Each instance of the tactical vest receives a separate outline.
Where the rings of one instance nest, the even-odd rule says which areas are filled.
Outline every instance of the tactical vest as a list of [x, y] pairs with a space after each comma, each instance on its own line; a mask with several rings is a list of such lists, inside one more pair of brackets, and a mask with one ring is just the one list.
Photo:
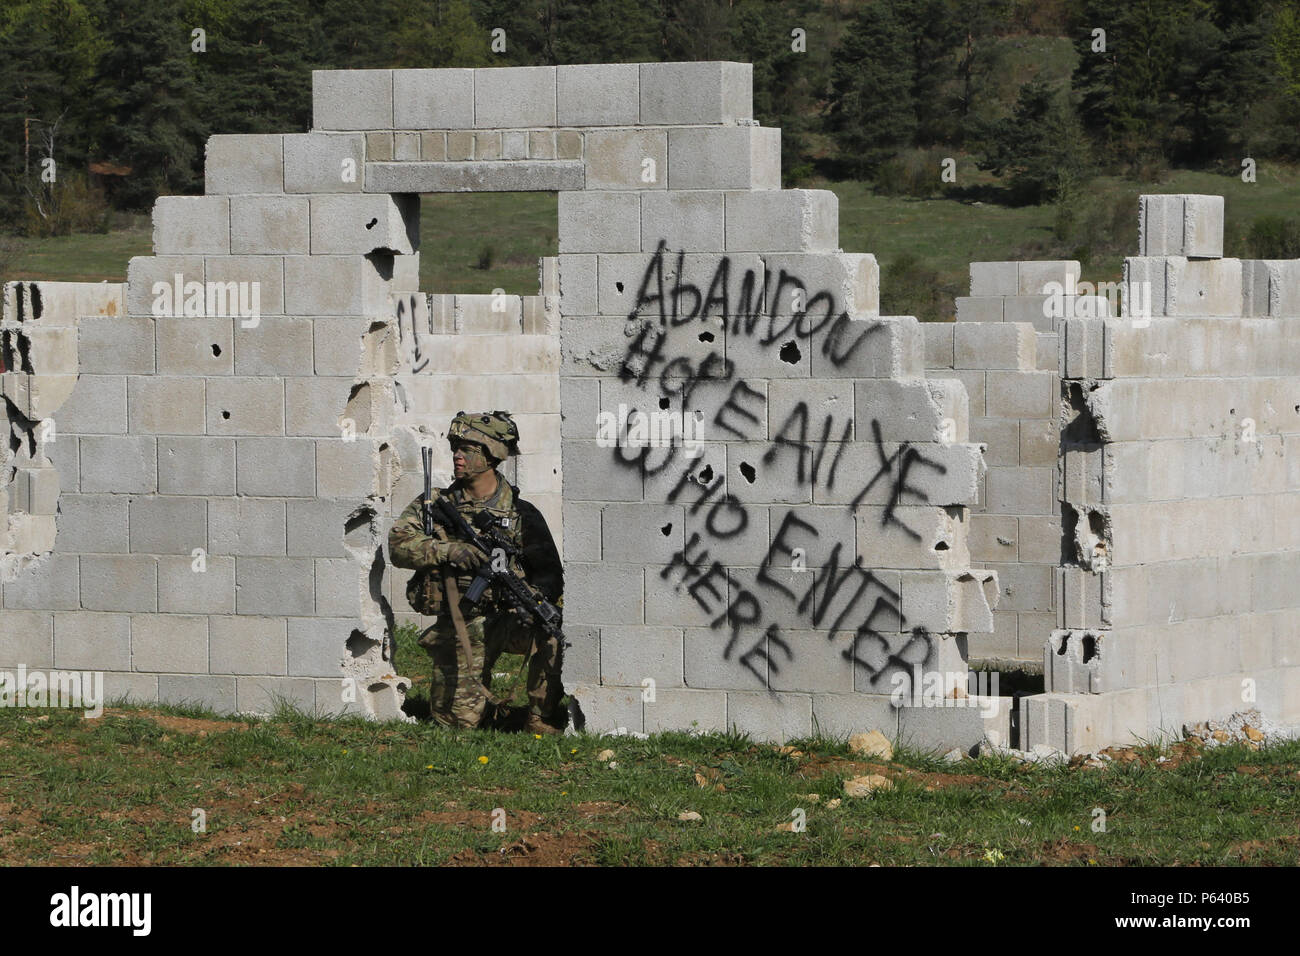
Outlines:
[[[522, 549], [522, 523], [514, 502], [514, 494], [511, 486], [499, 476], [499, 492], [485, 504], [477, 504], [454, 485], [436, 492], [451, 502], [470, 525], [476, 527], [475, 518], [479, 512], [485, 512], [492, 516], [494, 527], [508, 539], [516, 550]], [[438, 615], [444, 612], [445, 594], [439, 569], [429, 568], [418, 570], [408, 583], [406, 591], [407, 598], [414, 610], [426, 615]], [[476, 607], [465, 604], [462, 609], [466, 616], [489, 615], [505, 609], [490, 586]], [[455, 578], [461, 595], [467, 592], [474, 579], [473, 573], [462, 573]], [[462, 540], [461, 536], [439, 525], [435, 527], [435, 535], [443, 540]], [[513, 571], [520, 571], [516, 558], [510, 566]]]

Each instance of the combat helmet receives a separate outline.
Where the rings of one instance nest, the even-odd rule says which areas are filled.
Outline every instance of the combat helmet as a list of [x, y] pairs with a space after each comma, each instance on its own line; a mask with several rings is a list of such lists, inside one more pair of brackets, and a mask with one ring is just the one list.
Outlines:
[[448, 441], [461, 440], [481, 444], [494, 459], [502, 460], [518, 454], [518, 429], [509, 412], [497, 410], [492, 412], [470, 413], [459, 411], [448, 428]]

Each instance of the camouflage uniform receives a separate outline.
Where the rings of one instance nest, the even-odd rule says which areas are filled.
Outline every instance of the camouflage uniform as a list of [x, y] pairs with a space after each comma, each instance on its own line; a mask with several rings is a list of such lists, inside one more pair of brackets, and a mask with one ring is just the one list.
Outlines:
[[[552, 726], [563, 726], [561, 671], [563, 650], [560, 642], [532, 624], [531, 619], [513, 610], [489, 587], [476, 607], [460, 601], [471, 646], [469, 663], [445, 601], [444, 580], [450, 574], [462, 599], [474, 579], [474, 572], [447, 566], [443, 542], [452, 541], [446, 529], [436, 524], [433, 536], [424, 534], [422, 500], [417, 496], [394, 523], [388, 540], [394, 565], [417, 570], [407, 586], [407, 598], [414, 610], [437, 619], [419, 640], [434, 663], [431, 701], [434, 719], [447, 726], [464, 727], [506, 726], [510, 717], [503, 701], [491, 693], [491, 667], [501, 652], [529, 654], [527, 688], [530, 721], [542, 721]], [[435, 493], [448, 499], [471, 525], [478, 512], [489, 511], [496, 525], [520, 552], [522, 561], [510, 567], [519, 571], [553, 603], [562, 604], [562, 565], [544, 517], [497, 472], [497, 489], [487, 500], [472, 500], [461, 479]]]

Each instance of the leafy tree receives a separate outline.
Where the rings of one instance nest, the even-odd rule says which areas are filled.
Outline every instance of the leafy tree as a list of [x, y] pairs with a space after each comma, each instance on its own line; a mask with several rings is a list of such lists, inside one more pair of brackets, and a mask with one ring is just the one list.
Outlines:
[[1011, 116], [986, 123], [980, 131], [984, 149], [977, 165], [1004, 178], [1014, 202], [1035, 204], [1056, 199], [1070, 199], [1087, 173], [1086, 141], [1065, 96], [1042, 82], [1031, 81], [1020, 88]]

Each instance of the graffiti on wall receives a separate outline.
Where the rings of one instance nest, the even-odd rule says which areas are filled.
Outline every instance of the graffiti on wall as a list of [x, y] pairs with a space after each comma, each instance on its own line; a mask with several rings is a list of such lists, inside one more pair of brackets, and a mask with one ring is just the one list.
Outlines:
[[[899, 506], [931, 504], [919, 476], [944, 473], [947, 467], [910, 442], [886, 444], [877, 418], [857, 441], [873, 450], [867, 467], [849, 467], [845, 456], [855, 444], [853, 414], [820, 413], [806, 400], [796, 401], [769, 437], [767, 396], [758, 379], [746, 380], [733, 355], [754, 355], [758, 363], [798, 364], [814, 352], [836, 369], [886, 337], [882, 321], [850, 318], [829, 289], [813, 289], [788, 271], [733, 274], [731, 257], [721, 256], [708, 282], [686, 282], [686, 255], [671, 256], [662, 240], [647, 264], [628, 320], [637, 323], [619, 367], [619, 379], [646, 392], [648, 404], [708, 422], [713, 441], [767, 443], [759, 459], [766, 483], [809, 490], [812, 500], [839, 500], [844, 506], [820, 509], [853, 527], [859, 504], [879, 504], [880, 522], [919, 541], [921, 534], [902, 519]], [[934, 637], [921, 627], [910, 627], [902, 612], [898, 580], [863, 566], [862, 557], [812, 521], [807, 505], [770, 506], [771, 538], [755, 548], [756, 571], [742, 575], [715, 556], [720, 547], [750, 531], [752, 505], [745, 502], [742, 482], [754, 486], [760, 479], [756, 464], [740, 461], [734, 487], [706, 461], [689, 458], [681, 443], [619, 443], [612, 452], [620, 466], [671, 479], [665, 503], [682, 505], [697, 525], [658, 576], [691, 599], [708, 618], [710, 628], [725, 635], [721, 656], [750, 672], [763, 686], [807, 646], [791, 641], [788, 630], [818, 629], [874, 690], [888, 675], [928, 665], [934, 652]], [[620, 404], [620, 414], [642, 413]], [[770, 500], [759, 486], [755, 500]]]

